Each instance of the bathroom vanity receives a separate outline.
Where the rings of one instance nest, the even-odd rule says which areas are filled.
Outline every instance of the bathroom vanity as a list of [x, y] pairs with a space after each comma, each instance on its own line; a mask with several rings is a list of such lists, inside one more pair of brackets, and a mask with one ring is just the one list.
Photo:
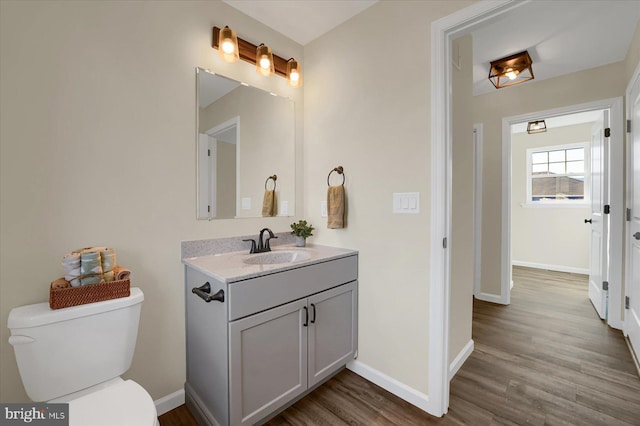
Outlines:
[[267, 253], [249, 254], [245, 251], [195, 257], [184, 259], [186, 279], [185, 295], [186, 305], [187, 380], [185, 387], [187, 405], [200, 424], [217, 425], [252, 425], [267, 420], [340, 370], [355, 357], [357, 349], [357, 296], [358, 256], [357, 251], [314, 245], [303, 248], [280, 246]]

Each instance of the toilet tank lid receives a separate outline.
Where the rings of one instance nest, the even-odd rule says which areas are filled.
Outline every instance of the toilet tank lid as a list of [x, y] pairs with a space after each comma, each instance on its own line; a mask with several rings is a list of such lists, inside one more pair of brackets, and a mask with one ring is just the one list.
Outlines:
[[144, 299], [144, 294], [140, 289], [135, 287], [130, 289], [130, 296], [93, 303], [52, 310], [47, 303], [41, 303], [23, 306], [12, 309], [9, 314], [7, 323], [8, 329], [15, 329], [35, 327], [92, 315], [124, 308], [141, 303]]

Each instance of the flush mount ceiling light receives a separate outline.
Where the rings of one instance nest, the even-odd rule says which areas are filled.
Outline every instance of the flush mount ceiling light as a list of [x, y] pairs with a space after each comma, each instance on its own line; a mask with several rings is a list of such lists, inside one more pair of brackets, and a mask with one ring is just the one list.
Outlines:
[[547, 129], [546, 124], [544, 120], [540, 120], [536, 121], [528, 122], [527, 129], [527, 133], [529, 134], [542, 133], [547, 131]]
[[510, 86], [534, 79], [532, 67], [532, 61], [527, 51], [525, 51], [500, 59], [491, 62], [491, 66], [488, 78], [497, 89]]
[[[259, 48], [262, 47], [272, 51], [268, 47], [263, 44], [259, 46], [245, 40], [236, 36], [238, 58], [256, 66], [257, 71], [260, 66], [260, 60], [265, 59], [264, 64], [266, 64], [266, 60], [259, 52]], [[275, 74], [287, 79], [288, 83], [291, 87], [299, 87], [302, 83], [292, 86], [289, 82], [291, 73], [288, 70], [288, 61], [285, 59], [271, 52], [270, 65], [272, 65], [267, 69], [271, 72], [265, 74], [262, 70], [258, 71], [262, 75], [270, 75]], [[218, 27], [213, 27], [212, 47], [217, 50], [221, 51], [225, 51], [224, 38], [222, 41], [219, 35], [227, 30], [232, 30], [226, 26], [223, 30]], [[300, 83], [302, 78], [301, 73], [301, 68], [298, 62], [294, 61], [297, 66], [296, 68]]]

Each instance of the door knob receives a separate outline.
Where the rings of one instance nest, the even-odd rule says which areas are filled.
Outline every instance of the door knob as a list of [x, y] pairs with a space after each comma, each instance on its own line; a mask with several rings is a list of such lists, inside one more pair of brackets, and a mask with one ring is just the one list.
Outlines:
[[584, 221], [585, 225], [587, 223], [592, 223], [592, 219], [585, 219]]
[[640, 240], [640, 232], [635, 232], [637, 233], [633, 234], [633, 236], [636, 240]]

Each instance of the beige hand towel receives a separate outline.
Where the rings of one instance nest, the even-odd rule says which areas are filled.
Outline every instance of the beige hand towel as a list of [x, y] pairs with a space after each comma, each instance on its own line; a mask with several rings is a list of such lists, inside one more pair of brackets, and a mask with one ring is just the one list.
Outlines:
[[265, 190], [264, 194], [262, 210], [262, 217], [272, 217], [277, 215], [277, 202], [275, 190]]
[[123, 267], [119, 266], [115, 266], [113, 269], [114, 275], [114, 279], [117, 280], [122, 280], [129, 279], [130, 277], [131, 271]]
[[345, 194], [344, 185], [337, 186], [329, 186], [327, 194], [327, 205], [328, 221], [327, 225], [329, 229], [335, 229], [344, 228], [345, 224]]

